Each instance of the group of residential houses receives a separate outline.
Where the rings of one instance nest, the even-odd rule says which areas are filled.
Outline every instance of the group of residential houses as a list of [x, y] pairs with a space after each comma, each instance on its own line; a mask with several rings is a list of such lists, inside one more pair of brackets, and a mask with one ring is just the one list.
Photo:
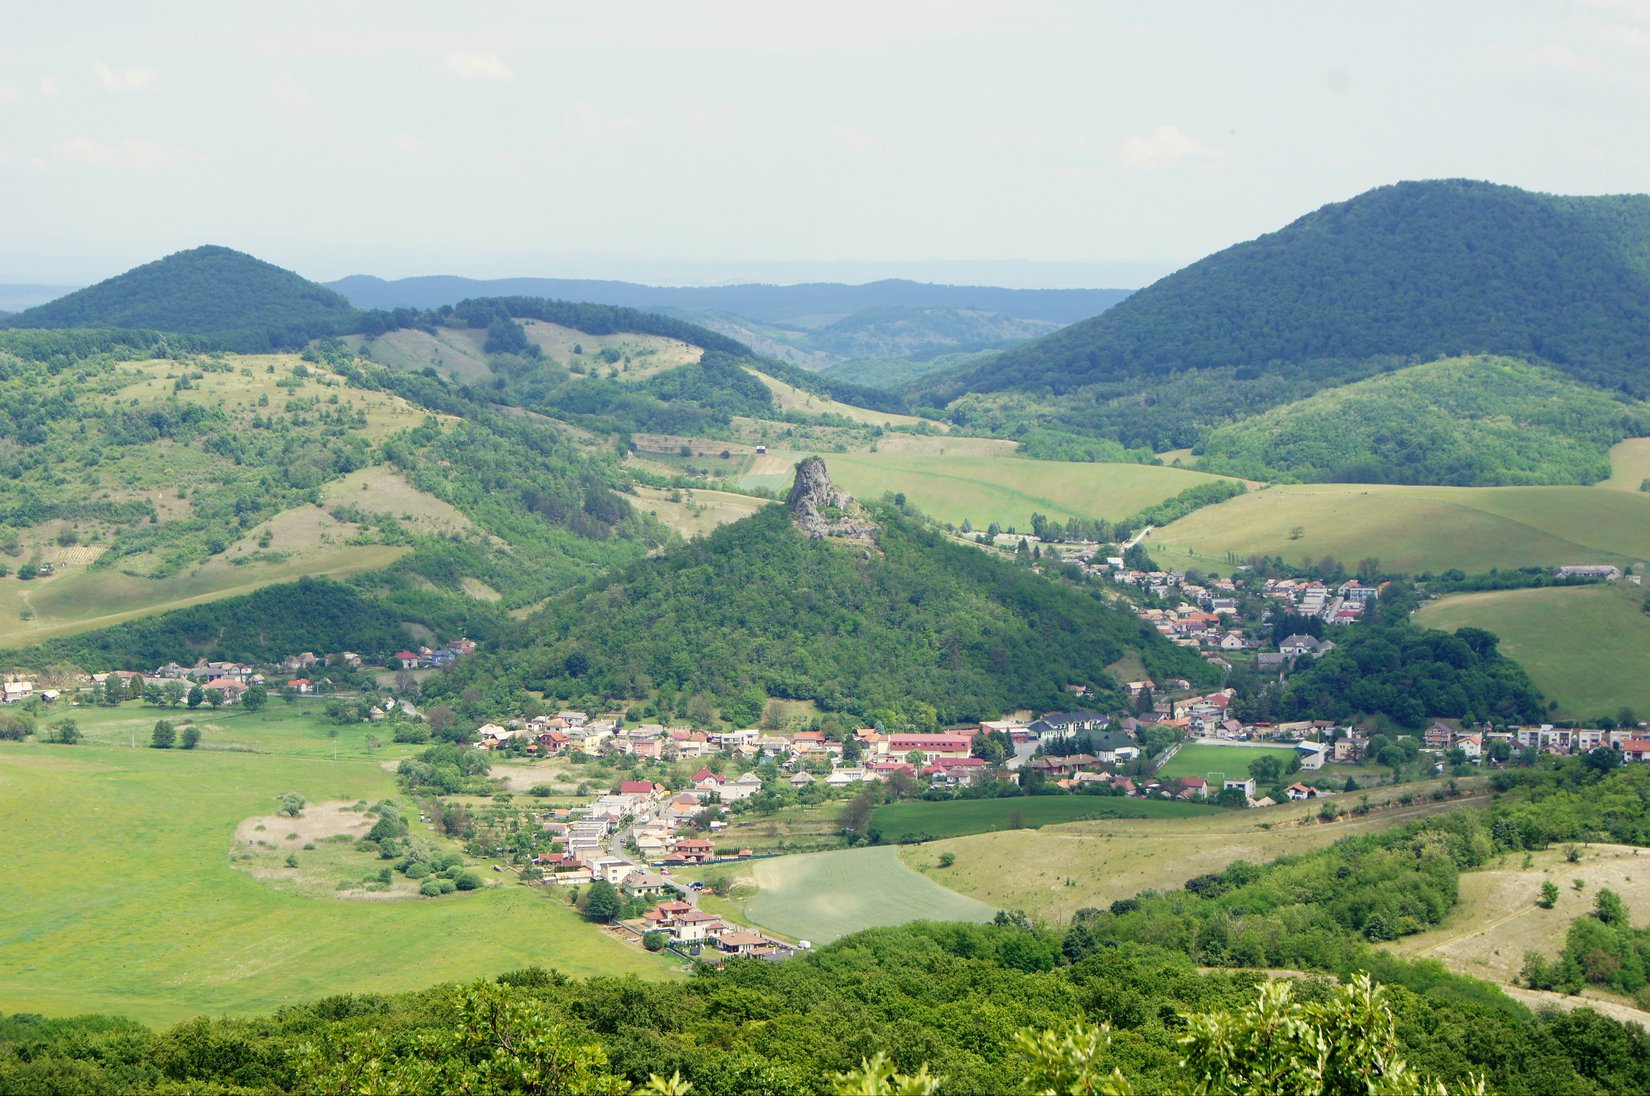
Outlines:
[[1643, 725], [1614, 729], [1584, 728], [1563, 728], [1548, 724], [1525, 726], [1503, 731], [1463, 730], [1438, 721], [1423, 731], [1423, 742], [1427, 748], [1442, 751], [1459, 748], [1470, 761], [1476, 762], [1485, 756], [1495, 741], [1505, 742], [1512, 750], [1534, 749], [1542, 753], [1564, 756], [1588, 753], [1595, 749], [1606, 748], [1620, 751], [1623, 762], [1642, 762], [1650, 759], [1650, 736]]
[[[306, 651], [263, 666], [220, 660], [200, 660], [190, 666], [171, 661], [150, 671], [116, 671], [85, 675], [75, 682], [74, 691], [103, 687], [111, 675], [120, 679], [130, 692], [131, 679], [136, 678], [140, 687], [178, 681], [217, 695], [219, 705], [238, 705], [247, 690], [256, 684], [270, 691], [309, 695], [317, 690], [316, 675], [330, 665], [352, 671], [363, 668], [364, 660], [357, 652], [345, 651], [322, 655]], [[446, 668], [477, 649], [473, 640], [460, 638], [438, 648], [422, 647], [398, 652], [391, 658], [404, 669]], [[19, 673], [0, 684], [0, 697], [9, 704], [37, 696], [48, 702], [58, 700], [62, 690], [36, 688], [36, 682]]]

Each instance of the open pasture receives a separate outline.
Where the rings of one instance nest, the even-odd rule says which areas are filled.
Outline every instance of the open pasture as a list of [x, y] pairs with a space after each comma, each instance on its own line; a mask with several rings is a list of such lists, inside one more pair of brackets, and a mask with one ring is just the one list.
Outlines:
[[1109, 819], [1177, 818], [1203, 815], [1218, 808], [1179, 801], [1134, 799], [1108, 796], [1080, 795], [1072, 796], [1020, 796], [998, 799], [896, 802], [876, 809], [870, 824], [883, 833], [885, 839], [897, 840], [904, 834], [927, 834], [934, 838], [948, 838], [977, 833], [1015, 829], [1035, 829], [1050, 824]]
[[637, 508], [645, 513], [653, 513], [666, 525], [685, 538], [701, 536], [724, 524], [739, 520], [770, 504], [767, 500], [729, 492], [701, 489], [672, 491], [637, 485]]
[[1466, 626], [1485, 629], [1501, 637], [1500, 651], [1519, 662], [1548, 697], [1558, 702], [1560, 715], [1583, 719], [1617, 716], [1622, 708], [1631, 708], [1641, 719], [1650, 714], [1650, 614], [1644, 613], [1645, 587], [1622, 583], [1590, 586], [1472, 593], [1452, 596], [1424, 605], [1416, 619], [1425, 626], [1450, 631]]
[[1629, 562], [1650, 556], [1650, 494], [1585, 487], [1504, 487], [1482, 488], [1381, 485], [1278, 485], [1202, 509], [1152, 533], [1145, 546], [1160, 564], [1179, 567], [1195, 564], [1225, 570], [1252, 555], [1276, 555], [1296, 564], [1331, 556], [1352, 567], [1363, 558], [1376, 557], [1385, 571], [1411, 574], [1457, 568], [1471, 574], [1497, 568], [1591, 562]]
[[866, 928], [895, 925], [921, 919], [983, 922], [992, 919], [997, 908], [946, 889], [903, 864], [895, 847], [882, 846], [763, 859], [749, 866], [757, 891], [745, 907], [748, 917], [756, 924], [782, 934], [820, 944]]
[[275, 809], [278, 795], [293, 790], [312, 802], [393, 799], [399, 790], [375, 757], [275, 752], [186, 751], [0, 742], [0, 840], [14, 884], [0, 922], [0, 1009], [61, 1014], [101, 1011], [161, 1024], [204, 1012], [250, 1013], [335, 993], [410, 989], [537, 964], [580, 975], [632, 973], [664, 977], [667, 965], [582, 923], [566, 904], [515, 883], [511, 875], [481, 870], [498, 887], [426, 900], [363, 902], [282, 892], [231, 866], [229, 857], [237, 825]]
[[[1432, 784], [1409, 784], [1367, 792], [1370, 813], [1326, 824], [1316, 820], [1323, 803], [1289, 803], [1253, 810], [1212, 809], [1195, 817], [1078, 822], [1032, 830], [998, 831], [899, 848], [901, 858], [940, 884], [997, 908], [1022, 909], [1034, 916], [1063, 922], [1083, 907], [1100, 907], [1149, 889], [1174, 891], [1195, 875], [1221, 871], [1238, 859], [1259, 863], [1321, 847], [1347, 836], [1374, 832], [1438, 812], [1469, 808], [1460, 800], [1431, 800]], [[1346, 810], [1364, 801], [1365, 794], [1354, 793], [1329, 799]], [[938, 857], [948, 852], [956, 857], [953, 867], [938, 868]], [[1460, 781], [1467, 794], [1480, 782]], [[1400, 796], [1414, 797], [1411, 805], [1399, 805]]]

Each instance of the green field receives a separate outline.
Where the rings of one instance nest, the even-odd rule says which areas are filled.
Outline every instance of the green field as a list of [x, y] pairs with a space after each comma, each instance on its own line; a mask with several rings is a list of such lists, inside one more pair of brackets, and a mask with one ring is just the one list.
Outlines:
[[992, 831], [1039, 827], [1051, 824], [1093, 820], [1185, 817], [1204, 814], [1216, 808], [1181, 801], [1132, 799], [1106, 796], [1076, 795], [1072, 796], [1036, 796], [995, 799], [940, 801], [905, 801], [886, 805], [875, 810], [870, 824], [891, 841], [905, 834], [926, 834], [938, 839]]
[[1429, 627], [1452, 631], [1463, 626], [1483, 628], [1502, 638], [1501, 651], [1521, 664], [1544, 693], [1559, 704], [1559, 714], [1582, 719], [1616, 715], [1625, 706], [1644, 718], [1650, 715], [1650, 616], [1644, 612], [1646, 589], [1623, 582], [1593, 586], [1475, 593], [1448, 597], [1424, 606], [1416, 619]]
[[950, 891], [904, 865], [893, 847], [884, 846], [764, 859], [748, 865], [758, 891], [744, 909], [751, 922], [793, 938], [823, 943], [865, 928], [896, 925], [919, 919], [983, 922], [993, 918], [996, 908]]
[[1193, 743], [1182, 746], [1157, 772], [1158, 778], [1209, 777], [1211, 773], [1222, 774], [1231, 778], [1247, 777], [1250, 763], [1262, 757], [1275, 757], [1286, 764], [1298, 753], [1294, 749], [1282, 747], [1259, 747], [1243, 745], [1221, 745]]
[[[1194, 486], [1219, 478], [1200, 472], [1151, 465], [1036, 461], [1027, 459], [941, 453], [914, 455], [892, 452], [827, 453], [825, 459], [833, 481], [857, 497], [874, 499], [886, 492], [901, 492], [922, 512], [941, 521], [959, 525], [966, 519], [983, 532], [991, 522], [1028, 533], [1033, 512], [1062, 523], [1070, 517], [1121, 519]], [[759, 465], [741, 481], [743, 486], [788, 487], [799, 454], [785, 454], [783, 464]], [[933, 439], [942, 450], [951, 439]]]
[[1280, 485], [1205, 508], [1154, 532], [1145, 545], [1160, 564], [1184, 567], [1192, 562], [1224, 571], [1253, 554], [1275, 555], [1297, 564], [1332, 556], [1350, 567], [1371, 556], [1388, 572], [1416, 573], [1456, 568], [1471, 573], [1524, 566], [1604, 562], [1626, 563], [1650, 557], [1650, 494], [1592, 487], [1519, 487], [1473, 488], [1381, 485]]
[[[274, 888], [231, 866], [230, 851], [237, 824], [273, 809], [277, 795], [294, 790], [314, 803], [392, 798], [398, 790], [377, 754], [334, 741], [305, 717], [261, 730], [225, 719], [223, 734], [271, 753], [0, 743], [0, 841], [12, 885], [0, 923], [0, 1010], [65, 1014], [100, 1010], [161, 1024], [203, 1012], [250, 1013], [335, 993], [410, 989], [536, 964], [578, 975], [637, 973], [647, 977], [667, 976], [667, 965], [584, 924], [566, 903], [514, 883], [508, 875], [481, 870], [497, 887], [435, 899], [371, 900], [313, 897]], [[86, 713], [74, 713], [95, 739], [120, 740], [124, 728]], [[283, 725], [291, 730], [291, 749], [277, 749]], [[219, 738], [209, 729], [203, 746]]]

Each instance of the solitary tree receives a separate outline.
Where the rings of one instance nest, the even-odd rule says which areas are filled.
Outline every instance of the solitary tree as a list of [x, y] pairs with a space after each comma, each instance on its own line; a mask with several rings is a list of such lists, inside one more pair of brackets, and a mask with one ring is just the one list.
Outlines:
[[169, 721], [162, 720], [157, 722], [152, 731], [152, 747], [158, 749], [169, 749], [173, 747], [176, 741], [176, 730]]
[[288, 791], [280, 796], [281, 806], [278, 813], [291, 817], [296, 817], [300, 816], [306, 804], [305, 798], [297, 793]]
[[268, 694], [267, 689], [262, 685], [254, 684], [247, 689], [242, 697], [241, 703], [243, 708], [248, 711], [259, 711], [267, 704]]
[[600, 922], [608, 922], [617, 917], [621, 908], [620, 896], [616, 888], [606, 880], [598, 879], [592, 883], [585, 897], [584, 915], [590, 920]]
[[180, 744], [183, 749], [188, 750], [196, 749], [201, 739], [201, 731], [195, 725], [191, 724], [182, 728]]
[[82, 741], [83, 736], [75, 720], [65, 719], [55, 725], [52, 741], [61, 744], [73, 745]]

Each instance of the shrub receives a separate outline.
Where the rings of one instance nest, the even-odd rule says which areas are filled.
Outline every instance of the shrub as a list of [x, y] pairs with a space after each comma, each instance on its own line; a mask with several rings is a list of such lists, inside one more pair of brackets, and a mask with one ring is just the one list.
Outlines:
[[657, 952], [663, 950], [667, 944], [669, 939], [668, 933], [661, 930], [652, 930], [643, 934], [642, 941], [644, 948], [651, 952]]
[[424, 896], [429, 897], [437, 897], [444, 893], [440, 880], [431, 878], [424, 881], [420, 887], [419, 893]]
[[946, 852], [941, 854], [938, 860], [938, 866], [941, 868], [948, 868], [954, 865], [956, 861], [956, 855], [950, 852]]
[[466, 891], [480, 889], [483, 883], [482, 879], [476, 872], [466, 871], [458, 874], [453, 881], [456, 889]]

